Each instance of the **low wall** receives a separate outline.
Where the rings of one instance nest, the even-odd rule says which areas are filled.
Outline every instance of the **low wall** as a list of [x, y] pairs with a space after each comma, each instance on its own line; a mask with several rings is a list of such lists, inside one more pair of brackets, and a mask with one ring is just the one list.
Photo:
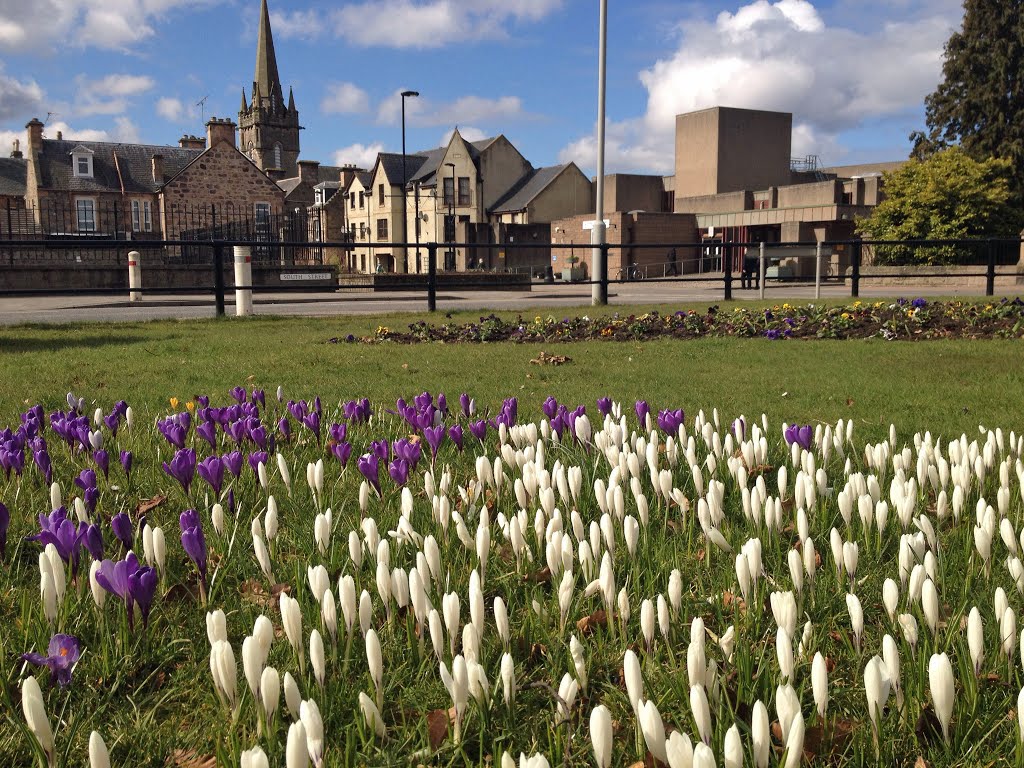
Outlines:
[[[868, 278], [867, 285], [884, 286], [899, 286], [910, 285], [940, 288], [953, 285], [984, 289], [986, 285], [986, 265], [956, 266], [862, 266], [860, 272], [862, 278]], [[1015, 266], [1000, 266], [996, 268], [996, 287], [1009, 288], [1024, 284], [1024, 266], [1019, 264]], [[848, 278], [851, 274], [852, 270], [848, 268], [845, 273]], [[871, 275], [886, 275], [886, 277], [872, 278]]]
[[[74, 290], [84, 292], [128, 288], [128, 268], [75, 264], [55, 266], [7, 266], [0, 270], [0, 290], [11, 291], [48, 289], [55, 290]], [[328, 265], [282, 267], [253, 265], [253, 286], [259, 288], [270, 289], [288, 286], [290, 290], [297, 286], [307, 287], [311, 290], [332, 290], [337, 282], [337, 267]], [[212, 292], [214, 284], [214, 270], [212, 266], [146, 266], [143, 260], [142, 275], [143, 294], [148, 289], [173, 289], [185, 292]], [[234, 287], [234, 265], [230, 260], [224, 271], [224, 284], [229, 289]]]
[[[436, 285], [438, 290], [453, 291], [457, 290], [524, 291], [531, 291], [531, 277], [524, 273], [511, 273], [467, 271], [469, 272], [439, 272], [436, 276]], [[422, 274], [381, 273], [383, 274], [343, 274], [338, 277], [339, 288], [382, 292], [392, 292], [401, 291], [422, 292], [427, 290], [427, 276]]]

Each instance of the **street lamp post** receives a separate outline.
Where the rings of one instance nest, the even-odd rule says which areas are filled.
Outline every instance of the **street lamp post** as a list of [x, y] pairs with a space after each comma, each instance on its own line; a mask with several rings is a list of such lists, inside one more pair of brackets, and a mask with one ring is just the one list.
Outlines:
[[[446, 230], [446, 240], [450, 243], [454, 243], [456, 239], [455, 216], [455, 194], [456, 186], [455, 163], [449, 162], [444, 166], [451, 168], [452, 189], [449, 201], [449, 211], [448, 218], [451, 228], [450, 239]], [[454, 244], [450, 248], [454, 259], [455, 253]]]
[[[402, 199], [403, 203], [402, 218], [403, 225], [402, 230], [402, 239], [403, 243], [408, 241], [407, 232], [407, 197], [406, 188], [407, 182], [406, 159], [405, 122], [405, 99], [409, 97], [418, 97], [420, 92], [409, 90], [401, 92], [402, 139]], [[404, 264], [405, 265], [404, 272], [409, 273], [408, 262], [408, 252], [406, 247], [402, 247], [405, 255]]]
[[596, 209], [594, 225], [591, 233], [592, 255], [592, 305], [604, 305], [608, 302], [606, 275], [607, 269], [606, 250], [601, 247], [605, 242], [604, 205], [605, 143], [605, 112], [607, 25], [607, 0], [601, 0], [599, 22], [599, 47], [597, 153]]

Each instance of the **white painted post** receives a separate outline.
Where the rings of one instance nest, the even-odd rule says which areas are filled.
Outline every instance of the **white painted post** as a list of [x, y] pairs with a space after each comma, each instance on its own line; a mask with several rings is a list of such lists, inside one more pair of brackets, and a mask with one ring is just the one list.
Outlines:
[[234, 253], [234, 268], [236, 316], [246, 316], [252, 314], [252, 283], [251, 250], [250, 246], [240, 246], [236, 245], [233, 249]]
[[129, 302], [138, 302], [142, 300], [142, 282], [140, 258], [140, 252], [131, 250], [128, 254], [128, 275], [130, 292], [129, 297]]
[[762, 241], [759, 245], [759, 257], [758, 261], [759, 279], [759, 298], [764, 300], [765, 296], [766, 268], [766, 247], [765, 242]]
[[821, 277], [823, 264], [822, 259], [822, 246], [820, 242], [816, 243], [815, 262], [815, 299], [821, 299]]

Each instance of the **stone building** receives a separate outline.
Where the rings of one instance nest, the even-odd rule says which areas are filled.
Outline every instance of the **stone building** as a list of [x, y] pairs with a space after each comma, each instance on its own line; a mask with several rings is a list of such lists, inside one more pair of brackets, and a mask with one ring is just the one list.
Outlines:
[[251, 99], [247, 99], [243, 88], [239, 121], [239, 145], [257, 167], [276, 180], [299, 177], [298, 162], [300, 147], [299, 133], [301, 129], [293, 94], [290, 88], [286, 105], [279, 75], [270, 22], [267, 1], [262, 0], [258, 35], [256, 61]]

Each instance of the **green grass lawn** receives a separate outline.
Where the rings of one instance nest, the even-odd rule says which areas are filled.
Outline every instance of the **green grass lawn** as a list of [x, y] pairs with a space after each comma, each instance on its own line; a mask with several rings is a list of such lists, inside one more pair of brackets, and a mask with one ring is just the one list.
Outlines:
[[[136, 426], [106, 439], [113, 459], [110, 480], [100, 479], [98, 515], [110, 558], [123, 556], [106, 520], [155, 496], [168, 497], [146, 517], [165, 531], [168, 562], [148, 630], [127, 631], [124, 607], [111, 595], [97, 612], [85, 574], [68, 586], [57, 626], [81, 639], [85, 652], [69, 691], [43, 688], [60, 766], [84, 765], [90, 730], [103, 734], [115, 765], [198, 767], [176, 749], [237, 766], [240, 752], [258, 743], [281, 766], [290, 717], [283, 701], [267, 736], [242, 673], [241, 643], [264, 613], [278, 630], [267, 662], [295, 677], [304, 697], [317, 700], [325, 723], [326, 765], [496, 765], [503, 750], [544, 753], [552, 765], [593, 766], [588, 731], [590, 710], [602, 702], [616, 722], [612, 765], [631, 765], [646, 752], [622, 683], [623, 652], [631, 648], [640, 656], [646, 696], [655, 701], [668, 728], [696, 734], [690, 711], [687, 660], [691, 617], [700, 616], [715, 638], [733, 624], [738, 633], [735, 659], [728, 663], [709, 635], [706, 652], [722, 672], [711, 740], [720, 765], [726, 731], [736, 722], [751, 766], [751, 703], [764, 700], [774, 721], [779, 669], [769, 591], [792, 589], [787, 559], [797, 537], [793, 504], [773, 533], [744, 519], [739, 486], [722, 455], [714, 476], [725, 484], [723, 535], [734, 551], [718, 552], [705, 540], [695, 515], [699, 493], [684, 460], [671, 467], [664, 449], [658, 460], [693, 506], [689, 512], [662, 503], [644, 471], [638, 480], [650, 503], [650, 522], [629, 556], [621, 521], [613, 520], [615, 585], [626, 590], [632, 618], [613, 632], [602, 625], [584, 636], [575, 624], [600, 606], [600, 597], [583, 597], [587, 581], [576, 559], [574, 593], [564, 631], [558, 627], [558, 586], [538, 574], [546, 559], [533, 528], [537, 499], [530, 503], [524, 532], [534, 562], [520, 567], [496, 519], [517, 515], [516, 464], [501, 489], [488, 488], [473, 505], [459, 496], [476, 483], [475, 454], [444, 445], [437, 469], [451, 467], [450, 502], [468, 526], [469, 545], [435, 519], [419, 465], [411, 481], [413, 527], [438, 539], [445, 587], [462, 595], [461, 623], [469, 622], [468, 574], [481, 566], [473, 545], [482, 501], [490, 503], [491, 542], [485, 582], [486, 628], [479, 654], [493, 688], [504, 648], [496, 633], [491, 601], [500, 595], [508, 605], [519, 694], [510, 709], [499, 694], [488, 712], [470, 702], [460, 746], [449, 737], [431, 751], [426, 714], [451, 707], [429, 639], [418, 638], [411, 612], [387, 614], [376, 589], [376, 553], [366, 553], [359, 568], [350, 560], [347, 535], [371, 515], [384, 539], [398, 526], [402, 494], [382, 468], [383, 496], [361, 513], [356, 459], [374, 438], [408, 436], [410, 428], [382, 411], [425, 390], [446, 393], [453, 408], [463, 390], [493, 414], [507, 396], [519, 397], [519, 422], [540, 421], [542, 400], [550, 394], [571, 408], [582, 403], [598, 429], [596, 397], [617, 399], [634, 430], [633, 401], [646, 398], [653, 408], [683, 408], [707, 480], [707, 448], [692, 427], [697, 411], [719, 409], [722, 440], [740, 413], [751, 426], [768, 414], [767, 465], [752, 469], [775, 494], [777, 467], [790, 462], [780, 424], [854, 422], [851, 472], [866, 472], [863, 443], [885, 439], [896, 424], [899, 450], [926, 429], [945, 446], [962, 433], [984, 445], [978, 426], [1022, 434], [1024, 383], [1020, 341], [768, 341], [763, 338], [543, 345], [331, 344], [329, 338], [371, 334], [378, 324], [400, 327], [421, 317], [400, 315], [377, 318], [223, 320], [0, 329], [0, 431], [32, 404], [63, 410], [68, 390], [85, 399], [87, 416], [124, 398], [134, 407]], [[844, 485], [844, 457], [818, 459], [834, 489], [807, 514], [820, 559], [816, 585], [800, 597], [794, 651], [806, 620], [813, 622], [812, 648], [836, 663], [830, 677], [830, 716], [840, 734], [832, 747], [819, 747], [816, 764], [876, 765], [865, 705], [863, 669], [888, 632], [896, 637], [903, 659], [906, 710], [899, 713], [892, 697], [883, 721], [880, 763], [909, 766], [921, 754], [932, 765], [1012, 765], [1017, 757], [1016, 722], [1008, 716], [1021, 685], [1020, 662], [1001, 657], [992, 591], [1001, 586], [1019, 614], [1022, 605], [996, 532], [989, 575], [973, 550], [976, 501], [983, 496], [995, 507], [999, 472], [968, 489], [960, 521], [937, 519], [935, 491], [922, 488], [915, 513], [930, 515], [938, 533], [935, 565], [943, 625], [933, 638], [921, 610], [903, 595], [900, 608], [918, 617], [921, 640], [915, 657], [881, 607], [882, 580], [896, 577], [902, 527], [893, 510], [883, 537], [862, 527], [855, 503], [852, 526], [844, 527], [834, 495]], [[233, 386], [266, 388], [268, 428], [284, 413], [272, 395], [281, 385], [286, 399], [323, 397], [326, 426], [338, 418], [338, 402], [366, 395], [381, 418], [374, 425], [351, 425], [352, 458], [346, 470], [296, 422], [293, 441], [282, 446], [293, 480], [289, 491], [271, 459], [269, 488], [280, 508], [280, 532], [271, 549], [275, 580], [301, 602], [306, 656], [310, 630], [324, 631], [307, 579], [307, 565], [324, 564], [336, 596], [338, 575], [349, 574], [370, 594], [384, 658], [383, 711], [388, 737], [375, 741], [359, 715], [357, 695], [375, 694], [358, 625], [347, 667], [344, 646], [328, 651], [327, 682], [322, 690], [289, 649], [276, 603], [253, 555], [252, 520], [266, 521], [267, 496], [248, 467], [230, 484], [240, 508], [222, 536], [212, 531], [210, 490], [197, 477], [188, 496], [160, 467], [173, 453], [152, 422], [203, 393], [223, 407]], [[0, 477], [0, 497], [13, 516], [7, 557], [0, 566], [0, 766], [30, 766], [32, 758], [18, 697], [24, 651], [45, 649], [51, 631], [40, 605], [39, 544], [25, 540], [51, 497], [29, 457], [24, 479]], [[179, 542], [178, 515], [188, 505], [200, 510], [215, 579], [208, 606], [225, 610], [242, 703], [235, 722], [213, 692], [204, 611], [196, 597], [196, 572]], [[610, 462], [574, 445], [546, 443], [546, 465], [580, 466], [583, 489], [577, 504], [558, 500], [564, 519], [576, 508], [585, 526], [603, 515], [593, 493], [594, 481], [609, 482]], [[928, 655], [944, 651], [953, 659], [958, 694], [951, 747], [929, 731]], [[833, 525], [860, 547], [856, 588], [865, 612], [864, 652], [854, 650], [845, 598], [850, 582], [835, 570], [828, 539]], [[670, 570], [682, 571], [681, 612], [647, 653], [640, 629], [641, 601], [667, 593]], [[583, 640], [590, 682], [566, 724], [552, 728], [560, 679], [573, 670], [568, 637], [575, 632]], [[766, 576], [749, 610], [722, 594], [736, 594], [735, 553], [751, 537], [761, 537]], [[46, 431], [65, 502], [81, 492], [71, 481], [92, 461]], [[986, 624], [982, 680], [973, 682], [960, 620], [976, 604]], [[823, 738], [812, 700], [809, 656], [798, 662], [795, 687], [810, 734]], [[1024, 522], [1013, 447], [998, 454], [1010, 464], [1007, 516], [1016, 535]], [[414, 569], [420, 545], [390, 540], [390, 568]], [[327, 506], [334, 510], [330, 544], [322, 555], [314, 545], [314, 517]], [[306, 464], [324, 458], [326, 482], [319, 503], [306, 485]], [[134, 476], [127, 482], [116, 460], [116, 448], [135, 451]], [[559, 366], [531, 364], [541, 351], [572, 358]], [[625, 514], [640, 517], [639, 504], [624, 480]], [[212, 452], [192, 432], [187, 440], [203, 458]], [[891, 463], [880, 481], [882, 499], [890, 498]], [[498, 440], [492, 430], [485, 445], [490, 462], [496, 457]], [[440, 612], [443, 590], [431, 590], [430, 601]]]

